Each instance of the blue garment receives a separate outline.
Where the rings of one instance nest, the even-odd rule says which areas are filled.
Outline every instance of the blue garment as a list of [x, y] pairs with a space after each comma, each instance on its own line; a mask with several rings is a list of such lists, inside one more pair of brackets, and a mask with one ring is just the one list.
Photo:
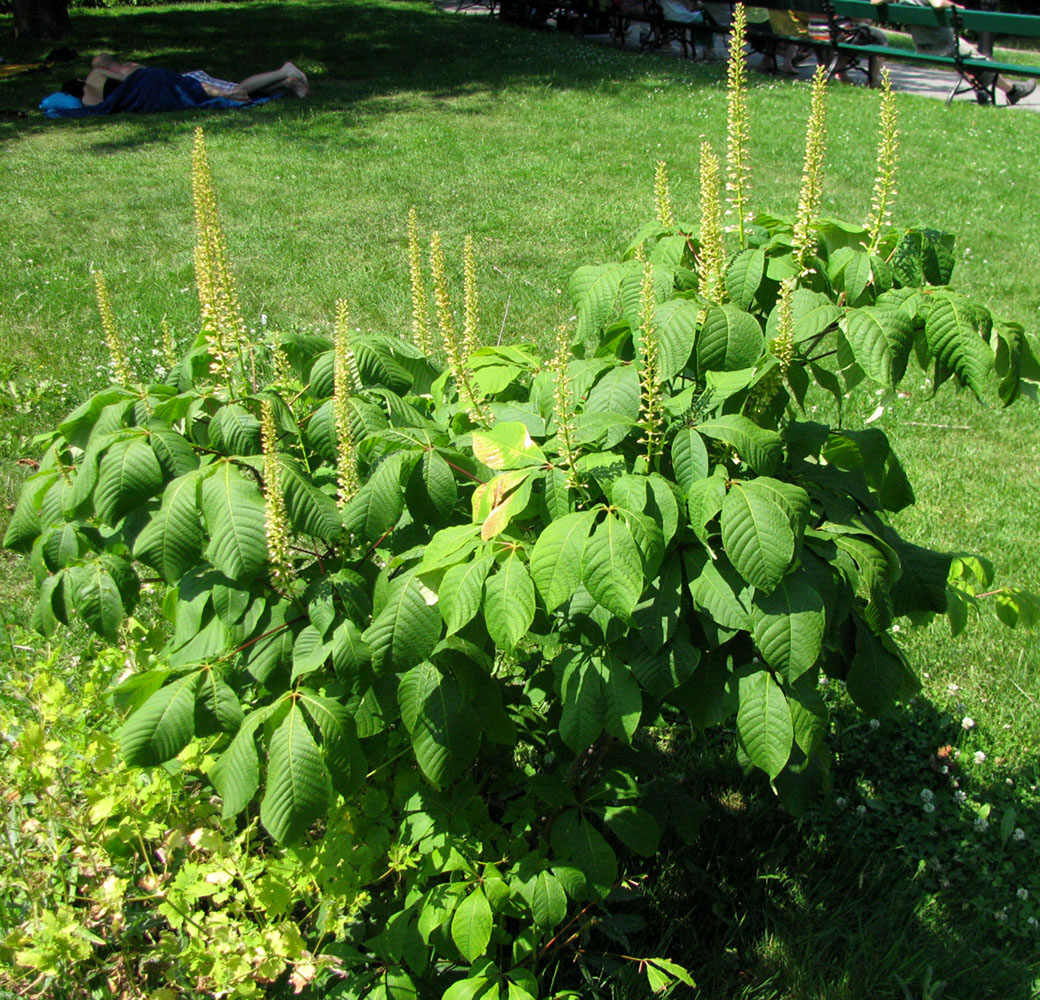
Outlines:
[[246, 102], [233, 101], [223, 97], [209, 97], [197, 79], [164, 69], [155, 67], [142, 67], [133, 72], [100, 104], [75, 108], [49, 108], [44, 111], [51, 118], [81, 117], [119, 113], [150, 113], [199, 108], [241, 108], [264, 102], [270, 99], [266, 97]]

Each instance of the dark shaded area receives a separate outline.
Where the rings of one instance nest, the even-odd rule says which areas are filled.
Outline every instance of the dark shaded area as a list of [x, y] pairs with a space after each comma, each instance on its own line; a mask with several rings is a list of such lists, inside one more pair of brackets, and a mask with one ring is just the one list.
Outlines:
[[15, 36], [19, 38], [54, 40], [63, 38], [71, 32], [72, 26], [67, 6], [68, 0], [13, 0], [12, 4]]
[[[706, 737], [691, 749], [664, 755], [660, 771], [677, 776], [686, 790], [707, 804], [693, 845], [675, 844], [656, 859], [648, 880], [647, 935], [637, 944], [686, 963], [697, 981], [698, 997], [727, 1000], [777, 996], [893, 1000], [932, 995], [948, 1000], [1033, 1000], [1038, 949], [994, 919], [993, 901], [1004, 898], [993, 887], [995, 873], [1008, 870], [1008, 856], [1028, 874], [1031, 849], [1000, 842], [999, 815], [1017, 801], [1019, 821], [1028, 826], [1036, 770], [1002, 769], [979, 784], [954, 762], [944, 775], [938, 750], [957, 737], [961, 721], [922, 698], [872, 725], [847, 705], [835, 710], [833, 793], [800, 821], [783, 812], [761, 775], [746, 777], [736, 765], [731, 736]], [[972, 835], [973, 801], [991, 802], [993, 822], [986, 834]], [[933, 789], [937, 812], [925, 813], [920, 796], [922, 788]], [[941, 993], [927, 994], [925, 976], [946, 982]], [[943, 861], [943, 870], [917, 864], [922, 854]], [[959, 787], [970, 799], [962, 806], [953, 796]]]
[[[213, 5], [193, 10], [166, 8], [124, 8], [116, 15], [73, 16], [74, 34], [68, 41], [81, 55], [81, 63], [0, 81], [0, 107], [30, 111], [73, 72], [86, 71], [90, 56], [100, 50], [183, 72], [201, 67], [217, 77], [236, 80], [290, 60], [298, 63], [311, 77], [312, 93], [306, 101], [284, 100], [261, 112], [290, 120], [301, 114], [346, 110], [371, 98], [414, 90], [445, 100], [479, 92], [493, 96], [515, 85], [546, 85], [572, 88], [610, 86], [610, 78], [643, 76], [650, 59], [630, 52], [605, 61], [588, 57], [598, 46], [566, 34], [538, 33], [482, 15], [458, 16], [421, 3], [391, 1], [380, 6], [321, 1], [307, 4], [258, 3], [231, 6]], [[236, 113], [143, 118], [138, 128], [125, 129], [132, 119], [122, 118], [121, 145], [159, 141], [182, 133], [186, 123], [204, 122], [208, 130], [243, 125]], [[721, 68], [654, 59], [654, 73], [718, 78]], [[10, 62], [42, 60], [46, 46], [4, 42], [4, 55]], [[104, 128], [101, 123], [78, 127]]]

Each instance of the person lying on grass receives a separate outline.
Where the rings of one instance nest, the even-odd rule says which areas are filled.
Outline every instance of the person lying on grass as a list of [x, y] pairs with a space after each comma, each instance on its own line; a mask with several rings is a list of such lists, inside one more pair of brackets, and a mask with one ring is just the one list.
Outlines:
[[78, 98], [82, 104], [81, 114], [106, 113], [117, 111], [159, 111], [211, 106], [226, 106], [237, 103], [245, 104], [287, 89], [302, 99], [310, 92], [307, 78], [293, 63], [287, 62], [278, 69], [251, 75], [239, 82], [220, 80], [201, 70], [182, 74], [156, 67], [147, 67], [132, 61], [121, 62], [108, 53], [101, 53], [92, 59], [92, 68], [85, 80], [71, 80], [62, 85], [62, 92]]

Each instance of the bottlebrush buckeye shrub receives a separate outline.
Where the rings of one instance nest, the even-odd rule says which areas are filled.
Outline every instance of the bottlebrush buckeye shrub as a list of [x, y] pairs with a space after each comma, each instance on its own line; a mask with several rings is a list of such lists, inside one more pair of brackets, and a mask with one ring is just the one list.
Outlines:
[[[961, 613], [973, 590], [947, 556], [901, 539], [888, 517], [914, 501], [911, 486], [885, 434], [809, 420], [802, 404], [818, 388], [842, 401], [862, 384], [895, 390], [912, 362], [1003, 404], [1034, 393], [1039, 369], [1025, 332], [946, 286], [953, 267], [952, 238], [929, 230], [894, 231], [886, 220], [895, 160], [886, 159], [868, 226], [819, 219], [824, 83], [817, 77], [798, 217], [742, 219], [736, 249], [726, 247], [719, 161], [703, 148], [700, 225], [676, 222], [663, 165], [657, 174], [658, 219], [641, 229], [621, 261], [579, 268], [569, 284], [578, 319], [546, 355], [531, 345], [481, 346], [473, 248], [467, 243], [462, 329], [455, 322], [439, 235], [431, 241], [432, 296], [428, 297], [415, 216], [409, 224], [413, 297], [412, 338], [355, 332], [341, 302], [333, 338], [295, 334], [251, 345], [241, 320], [200, 133], [194, 163], [202, 333], [164, 381], [141, 385], [126, 377], [83, 403], [49, 437], [40, 468], [25, 484], [4, 543], [30, 555], [41, 588], [33, 623], [47, 634], [76, 615], [111, 642], [137, 598], [142, 575], [162, 582], [168, 639], [160, 667], [131, 675], [120, 687], [122, 753], [132, 765], [158, 766], [201, 739], [226, 820], [257, 810], [269, 837], [283, 846], [353, 827], [369, 837], [354, 885], [356, 911], [337, 924], [344, 990], [383, 996], [538, 996], [567, 941], [581, 939], [619, 880], [618, 853], [652, 856], [666, 828], [687, 834], [697, 803], [646, 768], [643, 730], [735, 727], [738, 751], [794, 807], [826, 782], [828, 714], [818, 691], [821, 676], [840, 680], [870, 718], [919, 689], [891, 630], [896, 619]], [[688, 974], [662, 958], [642, 963], [655, 989]], [[1005, 616], [1035, 614], [1030, 595], [1003, 590]], [[118, 361], [118, 331], [99, 280], [106, 335]], [[896, 135], [890, 92], [882, 119], [891, 155]]]

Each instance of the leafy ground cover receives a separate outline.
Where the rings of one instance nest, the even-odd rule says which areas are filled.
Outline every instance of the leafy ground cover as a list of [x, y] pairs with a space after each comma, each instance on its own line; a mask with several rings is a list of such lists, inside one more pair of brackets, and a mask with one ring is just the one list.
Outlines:
[[[413, 4], [357, 5], [298, 4], [79, 14], [83, 51], [110, 47], [154, 61], [234, 76], [290, 56], [315, 78], [313, 98], [206, 121], [224, 215], [252, 326], [328, 330], [336, 297], [346, 295], [365, 328], [394, 330], [408, 321], [404, 218], [410, 205], [456, 249], [465, 231], [476, 236], [485, 315], [501, 322], [503, 341], [541, 340], [570, 313], [563, 283], [576, 265], [616, 255], [621, 240], [649, 213], [652, 160], [669, 159], [677, 202], [696, 202], [696, 150], [702, 135], [722, 143], [725, 100], [719, 70], [652, 61], [469, 18], [453, 19]], [[1007, 873], [966, 883], [968, 910], [960, 912], [916, 864], [935, 856], [907, 839], [907, 816], [926, 847], [931, 836], [917, 785], [839, 788], [849, 808], [833, 814], [829, 838], [795, 847], [801, 835], [769, 805], [746, 806], [738, 777], [708, 766], [711, 756], [693, 762], [717, 792], [712, 820], [752, 808], [759, 822], [728, 838], [708, 821], [701, 849], [662, 873], [652, 891], [671, 914], [705, 899], [704, 913], [678, 924], [671, 951], [692, 950], [707, 938], [726, 960], [697, 976], [708, 995], [901, 995], [897, 976], [920, 994], [928, 977], [948, 982], [946, 995], [1026, 996], [1031, 986], [1028, 910], [1006, 917], [1026, 922], [981, 988], [955, 976], [955, 955], [988, 948], [1021, 886]], [[90, 264], [105, 268], [123, 330], [138, 339], [141, 372], [155, 364], [156, 318], [164, 315], [182, 343], [195, 333], [187, 159], [193, 117], [6, 127], [2, 183], [11, 196], [2, 238], [8, 264], [0, 278], [0, 352], [7, 367], [2, 453], [8, 503], [22, 474], [14, 461], [33, 452], [26, 439], [107, 379], [89, 275]], [[898, 222], [933, 224], [960, 235], [957, 286], [1011, 319], [1034, 325], [1040, 301], [1019, 262], [1038, 242], [1029, 181], [1037, 124], [1032, 117], [905, 99]], [[1037, 516], [1035, 411], [983, 412], [943, 389], [942, 408], [918, 406], [930, 388], [923, 382], [887, 408], [880, 423], [897, 436], [920, 496], [902, 529], [940, 547], [992, 552], [1004, 577], [1040, 590], [1028, 527]], [[960, 734], [979, 809], [989, 803], [996, 832], [1012, 807], [1025, 816], [1035, 799], [1037, 649], [1019, 634], [979, 631], [968, 644], [951, 642], [937, 626], [910, 639], [938, 708], [878, 728], [872, 746], [881, 760], [896, 752], [931, 774], [930, 757]], [[763, 82], [752, 91], [755, 204], [792, 210], [808, 93], [795, 85]], [[866, 214], [876, 106], [860, 90], [839, 88], [833, 94], [825, 210], [851, 218]], [[890, 921], [894, 898], [916, 932], [867, 935], [858, 954], [843, 954], [837, 944], [857, 927]], [[7, 554], [5, 620], [25, 620], [26, 574]], [[693, 894], [711, 858], [719, 892], [730, 899], [760, 899], [762, 907], [722, 907], [717, 897]], [[42, 78], [23, 78], [5, 91], [5, 106], [42, 91]], [[966, 163], [954, 185], [937, 185], [939, 164]], [[867, 826], [883, 804], [892, 820]], [[1014, 846], [1015, 825], [992, 855]]]

